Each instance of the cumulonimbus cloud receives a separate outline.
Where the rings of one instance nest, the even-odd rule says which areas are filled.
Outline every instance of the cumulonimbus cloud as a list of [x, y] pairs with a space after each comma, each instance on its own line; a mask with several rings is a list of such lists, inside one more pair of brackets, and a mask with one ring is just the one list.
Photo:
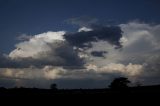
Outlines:
[[117, 26], [88, 27], [84, 26], [77, 32], [73, 33], [69, 33], [64, 31], [54, 32], [48, 32], [40, 34], [34, 35], [26, 40], [22, 40], [20, 43], [16, 44], [16, 49], [12, 50], [9, 55], [5, 55], [1, 54], [0, 57], [1, 61], [0, 62], [1, 71], [0, 72], [1, 77], [23, 79], [34, 79], [53, 80], [57, 80], [61, 81], [61, 79], [65, 80], [69, 80], [73, 82], [73, 80], [91, 79], [98, 80], [110, 80], [108, 79], [115, 75], [120, 76], [125, 76], [135, 80], [141, 80], [144, 84], [148, 84], [160, 81], [159, 79], [159, 74], [160, 48], [159, 43], [160, 39], [159, 35], [160, 31], [160, 25], [152, 25], [144, 23], [130, 22], [131, 23], [121, 24]]

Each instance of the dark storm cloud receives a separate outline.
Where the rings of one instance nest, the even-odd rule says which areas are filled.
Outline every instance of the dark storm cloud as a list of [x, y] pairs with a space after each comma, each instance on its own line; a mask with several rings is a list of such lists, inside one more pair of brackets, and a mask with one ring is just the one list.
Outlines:
[[91, 54], [92, 56], [99, 57], [105, 57], [104, 54], [108, 53], [106, 52], [108, 51], [92, 51]]
[[69, 46], [65, 46], [68, 44], [66, 44], [60, 47], [55, 50], [57, 55], [60, 55], [58, 56], [62, 58], [65, 60], [63, 60], [65, 64], [62, 66], [83, 66], [84, 62], [83, 59], [82, 59], [78, 56], [78, 52], [73, 50], [73, 47]]
[[64, 38], [65, 36], [65, 38], [71, 45], [79, 47], [88, 47], [93, 46], [89, 44], [92, 42], [98, 42], [100, 40], [109, 42], [109, 43], [118, 47], [121, 47], [121, 45], [119, 41], [122, 36], [122, 32], [120, 28], [121, 27], [115, 26], [101, 26], [103, 27], [96, 26], [95, 28], [95, 25], [93, 31], [84, 32], [86, 31], [84, 31], [75, 33], [65, 34]]

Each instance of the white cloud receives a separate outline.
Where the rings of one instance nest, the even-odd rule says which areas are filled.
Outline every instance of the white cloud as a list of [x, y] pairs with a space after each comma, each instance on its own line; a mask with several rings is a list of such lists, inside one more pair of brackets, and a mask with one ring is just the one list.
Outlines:
[[[141, 45], [145, 45], [146, 48], [154, 49], [158, 48], [160, 49], [159, 43], [160, 39], [159, 35], [160, 31], [160, 25], [153, 25], [141, 23], [133, 22], [131, 22], [127, 24], [121, 24], [120, 26], [123, 32], [124, 32], [123, 34], [123, 38], [124, 38], [128, 41], [126, 41], [121, 44], [125, 47], [130, 47], [136, 44], [137, 43], [141, 42]], [[139, 46], [135, 47], [138, 48], [138, 47]], [[147, 46], [146, 44], [147, 42]]]
[[95, 65], [91, 64], [87, 66], [86, 65], [87, 70], [91, 70], [96, 72], [99, 73], [113, 73], [111, 74], [115, 73], [119, 73], [123, 75], [125, 75], [129, 77], [132, 76], [136, 76], [142, 73], [140, 72], [143, 72], [143, 65], [134, 64], [130, 63], [127, 65], [122, 64], [118, 63], [117, 64], [115, 63], [111, 63], [109, 64], [105, 65], [107, 66], [98, 67]]
[[[86, 60], [87, 61], [86, 65], [88, 69], [97, 70], [97, 72], [116, 73], [122, 73], [123, 75], [136, 77], [137, 76], [142, 76], [147, 74], [156, 73], [154, 72], [158, 73], [160, 72], [156, 70], [159, 69], [156, 64], [158, 64], [157, 60], [160, 56], [160, 48], [159, 43], [160, 39], [159, 35], [160, 31], [160, 25], [153, 25], [141, 23], [133, 22], [125, 24], [121, 24], [120, 27], [121, 27], [123, 32], [122, 35], [123, 35], [120, 41], [122, 43], [123, 47], [120, 49], [116, 49], [110, 44], [106, 42], [102, 41], [96, 42], [92, 42], [92, 48], [87, 49], [82, 52], [83, 53], [89, 55]], [[93, 51], [107, 51], [107, 53], [102, 58], [96, 57], [90, 55], [89, 54]], [[147, 69], [147, 66], [143, 64], [147, 64], [149, 67], [153, 67]], [[151, 73], [148, 73], [148, 70], [152, 70]]]
[[35, 56], [36, 55], [42, 52], [50, 51], [52, 49], [49, 44], [52, 43], [56, 44], [56, 42], [60, 42], [61, 40], [61, 42], [65, 40], [63, 37], [63, 36], [65, 33], [64, 31], [60, 31], [58, 32], [49, 32], [36, 35], [35, 35], [30, 39], [28, 40], [30, 41], [25, 41], [18, 44], [16, 44], [16, 49], [12, 51], [9, 55], [9, 57], [14, 58], [12, 59], [17, 58], [25, 58], [30, 57], [34, 58]]
[[44, 73], [44, 77], [47, 79], [57, 79], [63, 77], [64, 74], [65, 76], [66, 70], [61, 67], [45, 66], [43, 69]]
[[32, 66], [39, 67], [44, 67], [45, 65], [62, 66], [72, 66], [74, 63], [75, 67], [77, 65], [81, 66], [83, 65], [83, 61], [82, 60], [78, 55], [77, 53], [73, 48], [65, 39], [65, 33], [64, 31], [60, 31], [58, 32], [49, 32], [36, 35], [33, 36], [30, 40], [21, 42], [21, 43], [16, 44], [16, 49], [10, 52], [9, 57], [9, 58], [11, 62], [11, 67], [15, 67], [20, 68], [18, 67], [27, 68]]
[[[49, 81], [64, 80], [73, 80], [71, 81], [78, 80], [84, 80], [91, 79], [96, 81], [103, 80], [108, 80], [108, 78], [111, 78], [113, 74], [121, 75], [126, 76], [130, 78], [136, 78], [142, 71], [143, 73], [143, 67], [142, 65], [132, 64], [127, 64], [129, 65], [118, 64], [112, 63], [102, 67], [95, 66], [97, 65], [90, 65], [85, 67], [88, 69], [82, 68], [84, 69], [64, 69], [63, 67], [47, 66], [46, 66], [42, 68], [6, 68], [0, 69], [0, 76], [1, 78], [5, 78], [16, 81], [15, 82], [15, 86], [20, 86], [24, 85], [27, 86], [29, 85], [25, 85], [25, 81], [32, 81], [32, 83], [35, 83], [37, 81], [44, 81], [47, 83], [49, 83]], [[42, 83], [44, 82], [40, 82], [38, 83]], [[32, 86], [34, 86], [33, 84]]]
[[86, 32], [94, 30], [93, 29], [85, 27], [83, 27], [79, 29], [78, 32]]
[[4, 70], [6, 71], [1, 72], [1, 75], [8, 77], [13, 77], [14, 71], [13, 71], [9, 69]]
[[120, 61], [122, 61], [126, 63], [129, 62], [133, 63], [142, 64], [147, 62], [148, 64], [149, 58], [149, 57], [153, 57], [152, 60], [153, 63], [156, 58], [155, 59], [155, 55], [159, 55], [160, 47], [159, 43], [160, 39], [158, 32], [159, 34], [160, 32], [160, 25], [153, 25], [141, 23], [133, 22], [126, 24], [121, 24], [120, 27], [122, 28], [123, 34], [123, 40], [121, 39], [123, 47], [122, 49], [117, 55], [122, 57]]
[[0, 68], [0, 76], [5, 78], [5, 77], [9, 79], [39, 79], [44, 78], [44, 75], [42, 70], [41, 69], [31, 68]]
[[[86, 59], [87, 63], [85, 64], [94, 64], [98, 66], [99, 67], [104, 66], [111, 63], [116, 63], [123, 58], [123, 57], [120, 50], [119, 49], [115, 49], [115, 47], [107, 42], [105, 41], [101, 41], [97, 42], [91, 42], [92, 46], [92, 48], [89, 48], [82, 52], [85, 54], [89, 55]], [[108, 52], [104, 54], [104, 57], [96, 57], [91, 55], [92, 50], [93, 51], [104, 51]]]

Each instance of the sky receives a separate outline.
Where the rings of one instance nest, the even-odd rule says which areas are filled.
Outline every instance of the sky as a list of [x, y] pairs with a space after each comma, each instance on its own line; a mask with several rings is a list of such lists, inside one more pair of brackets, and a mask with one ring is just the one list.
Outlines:
[[133, 83], [133, 85], [139, 82], [143, 85], [147, 85], [160, 84], [160, 72], [159, 68], [160, 62], [160, 47], [159, 45], [160, 39], [159, 35], [160, 31], [160, 4], [159, 0], [120, 0], [122, 1], [114, 0], [0, 0], [0, 86], [9, 87], [21, 86], [28, 87], [49, 88], [50, 83], [57, 83], [59, 88], [98, 88], [107, 87], [108, 85], [114, 78], [122, 76], [129, 78]]

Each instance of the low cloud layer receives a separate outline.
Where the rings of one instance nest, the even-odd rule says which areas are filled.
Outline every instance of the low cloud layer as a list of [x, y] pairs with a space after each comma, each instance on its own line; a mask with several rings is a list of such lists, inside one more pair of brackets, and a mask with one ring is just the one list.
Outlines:
[[[76, 32], [72, 33], [64, 31], [52, 32], [52, 31], [40, 34], [30, 36], [24, 35], [18, 38], [22, 41], [14, 46], [17, 47], [8, 54], [0, 54], [0, 75], [3, 82], [0, 82], [0, 84], [7, 86], [9, 85], [8, 83], [12, 80], [13, 86], [18, 85], [28, 86], [30, 87], [36, 85], [39, 87], [45, 87], [52, 82], [57, 82], [62, 87], [71, 87], [75, 88], [80, 86], [85, 88], [100, 87], [106, 87], [107, 85], [114, 77], [123, 76], [127, 77], [134, 82], [139, 81], [143, 84], [155, 84], [160, 83], [160, 73], [159, 69], [160, 63], [160, 44], [159, 46], [160, 39], [159, 35], [160, 31], [160, 25], [153, 25], [144, 23], [134, 22], [129, 22], [131, 23], [122, 24], [115, 26], [88, 26], [83, 26]], [[39, 85], [37, 80], [44, 82]], [[30, 85], [29, 81], [34, 82]], [[75, 85], [70, 86], [71, 83]], [[6, 85], [3, 83], [5, 80]], [[6, 79], [10, 81], [6, 81]]]
[[[56, 81], [65, 83], [65, 80], [69, 80], [72, 81], [68, 84], [74, 83], [72, 82], [76, 83], [75, 81], [86, 83], [84, 84], [88, 86], [84, 86], [84, 88], [92, 88], [90, 84], [89, 82], [84, 82], [84, 80], [90, 80], [94, 81], [93, 85], [92, 86], [95, 86], [97, 82], [104, 81], [105, 79], [106, 83], [106, 87], [108, 85], [107, 80], [111, 80], [112, 77], [113, 79], [113, 74], [115, 74], [115, 76], [130, 76], [131, 78], [136, 76], [140, 74], [143, 70], [141, 65], [136, 65], [130, 64], [126, 65], [111, 63], [106, 66], [102, 67], [98, 67], [94, 65], [91, 65], [91, 64], [85, 68], [81, 69], [67, 69], [60, 67], [50, 66], [46, 66], [42, 68], [23, 68], [19, 69], [15, 68], [1, 68], [0, 73], [1, 80], [2, 79], [6, 79], [15, 80], [14, 85], [15, 86], [29, 86], [23, 82], [27, 82], [32, 81], [34, 82], [38, 80], [41, 81], [41, 80], [43, 81], [40, 85], [40, 82], [38, 85], [43, 88], [44, 83], [48, 84], [48, 88], [51, 80], [52, 82], [52, 83]], [[78, 83], [71, 87], [76, 88], [76, 86], [79, 86]], [[63, 88], [65, 84], [61, 84], [63, 85], [62, 88]], [[21, 84], [18, 83], [21, 82]], [[34, 86], [33, 84], [32, 88]], [[68, 86], [70, 89], [69, 85]], [[67, 88], [67, 85], [66, 86]]]

